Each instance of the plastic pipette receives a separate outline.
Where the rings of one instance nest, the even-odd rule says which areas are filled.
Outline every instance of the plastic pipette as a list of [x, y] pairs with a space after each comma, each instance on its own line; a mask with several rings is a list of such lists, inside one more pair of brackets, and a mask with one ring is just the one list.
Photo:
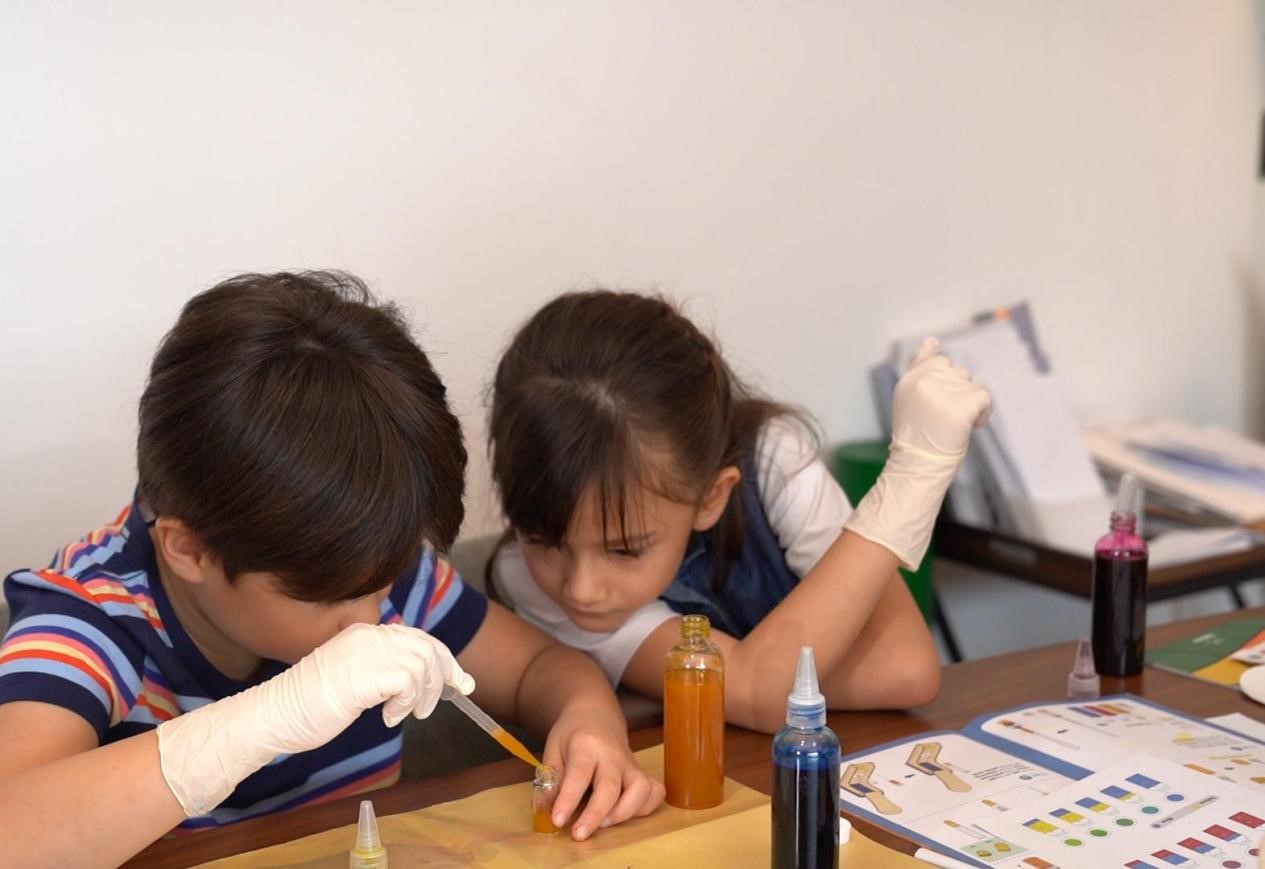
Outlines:
[[497, 723], [467, 697], [451, 687], [446, 686], [443, 690], [442, 698], [449, 701], [513, 755], [534, 767], [541, 767], [541, 763], [520, 741]]
[[350, 869], [387, 869], [388, 863], [387, 852], [382, 845], [372, 801], [362, 800], [360, 806], [356, 844], [350, 854]]

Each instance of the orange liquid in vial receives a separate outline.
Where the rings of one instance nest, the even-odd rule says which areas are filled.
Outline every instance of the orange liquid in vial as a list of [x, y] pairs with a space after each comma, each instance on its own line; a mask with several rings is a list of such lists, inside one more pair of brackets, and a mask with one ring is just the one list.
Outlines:
[[533, 810], [533, 830], [535, 833], [552, 834], [557, 834], [561, 829], [553, 823], [551, 817], [551, 807], [538, 808]]
[[493, 735], [494, 739], [512, 754], [535, 768], [541, 766], [540, 761], [517, 739], [507, 731], [502, 728], [496, 730]]
[[666, 672], [664, 687], [664, 763], [666, 799], [671, 806], [687, 809], [701, 809], [719, 805], [723, 799], [724, 765], [724, 689], [722, 672], [699, 669], [680, 669]]

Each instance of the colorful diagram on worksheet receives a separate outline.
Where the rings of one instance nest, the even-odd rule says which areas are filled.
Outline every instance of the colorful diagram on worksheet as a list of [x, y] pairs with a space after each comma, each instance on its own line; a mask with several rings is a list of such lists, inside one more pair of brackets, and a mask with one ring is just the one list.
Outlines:
[[1035, 705], [979, 719], [967, 728], [1003, 739], [1009, 748], [1025, 747], [1089, 771], [1100, 769], [1129, 753], [1144, 752], [1178, 763], [1198, 773], [1219, 778], [1265, 793], [1265, 743], [1132, 697], [1118, 697], [1092, 703], [1074, 702]]
[[1098, 866], [1137, 869], [1244, 869], [1257, 866], [1258, 846], [1265, 833], [1265, 782], [1253, 780], [1265, 774], [1265, 744], [1125, 694], [1092, 703], [1055, 703], [1022, 707], [978, 719], [962, 731], [923, 734], [843, 758], [841, 796], [844, 809], [972, 865], [1018, 867], [1025, 869], [1090, 869]]

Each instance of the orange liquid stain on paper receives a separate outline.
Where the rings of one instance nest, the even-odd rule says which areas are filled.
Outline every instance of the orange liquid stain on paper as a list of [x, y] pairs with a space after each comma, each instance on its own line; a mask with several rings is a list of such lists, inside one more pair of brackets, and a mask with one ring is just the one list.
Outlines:
[[672, 806], [688, 809], [710, 808], [722, 803], [724, 784], [724, 697], [723, 674], [712, 670], [683, 669], [668, 672], [665, 676], [664, 695], [664, 727], [666, 800]]

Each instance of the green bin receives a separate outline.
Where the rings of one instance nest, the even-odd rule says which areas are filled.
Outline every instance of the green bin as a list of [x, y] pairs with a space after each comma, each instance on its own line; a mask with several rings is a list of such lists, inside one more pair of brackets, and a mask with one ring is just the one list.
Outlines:
[[[888, 458], [888, 443], [884, 441], [859, 441], [842, 444], [833, 451], [833, 472], [852, 504], [856, 506], [877, 480]], [[918, 570], [911, 572], [901, 568], [900, 573], [904, 579], [925, 619], [930, 623], [933, 615], [932, 567], [933, 563], [933, 552], [929, 549]]]

